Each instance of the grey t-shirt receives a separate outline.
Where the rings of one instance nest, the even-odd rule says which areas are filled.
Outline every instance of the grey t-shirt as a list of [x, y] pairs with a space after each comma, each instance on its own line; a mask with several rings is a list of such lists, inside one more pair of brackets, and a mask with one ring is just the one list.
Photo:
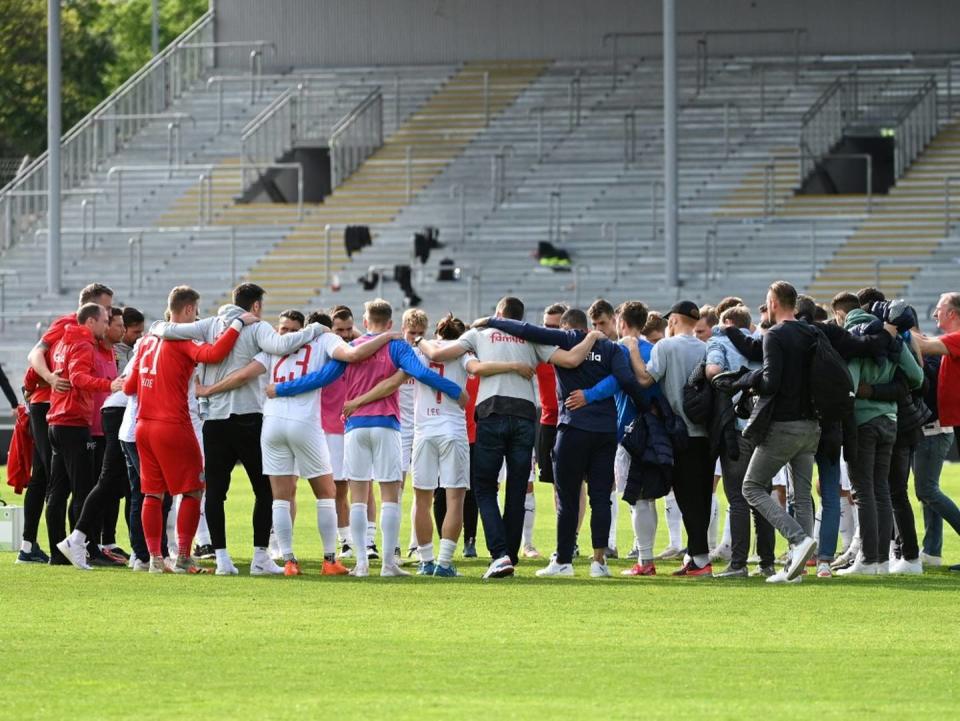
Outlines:
[[[537, 420], [536, 402], [537, 396], [532, 382], [515, 373], [505, 373], [481, 378], [476, 405], [476, 414], [479, 419], [493, 414], [519, 416], [533, 421]], [[519, 362], [535, 367], [541, 362], [546, 362], [557, 351], [557, 346], [547, 346], [529, 343], [520, 338], [492, 328], [467, 330], [458, 340], [462, 347], [475, 354], [480, 361]]]
[[704, 426], [695, 424], [688, 419], [683, 410], [683, 388], [695, 367], [706, 358], [706, 344], [691, 335], [679, 335], [663, 339], [654, 345], [647, 368], [648, 372], [657, 380], [673, 411], [681, 416], [686, 424], [689, 436], [694, 437], [705, 437], [709, 434]]

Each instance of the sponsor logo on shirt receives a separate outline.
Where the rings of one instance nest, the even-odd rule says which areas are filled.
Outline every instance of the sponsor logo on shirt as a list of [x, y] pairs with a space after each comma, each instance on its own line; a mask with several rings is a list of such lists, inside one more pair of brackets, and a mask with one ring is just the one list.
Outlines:
[[525, 344], [524, 340], [515, 336], [497, 331], [496, 331], [489, 335], [489, 340], [494, 343], [502, 342], [506, 343]]

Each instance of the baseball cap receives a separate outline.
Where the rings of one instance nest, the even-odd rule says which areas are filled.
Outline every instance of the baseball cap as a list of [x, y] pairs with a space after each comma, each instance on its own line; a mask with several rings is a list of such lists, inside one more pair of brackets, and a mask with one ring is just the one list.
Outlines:
[[673, 314], [681, 315], [689, 318], [693, 320], [700, 320], [700, 315], [699, 308], [693, 301], [686, 300], [676, 302], [665, 316], [666, 318]]

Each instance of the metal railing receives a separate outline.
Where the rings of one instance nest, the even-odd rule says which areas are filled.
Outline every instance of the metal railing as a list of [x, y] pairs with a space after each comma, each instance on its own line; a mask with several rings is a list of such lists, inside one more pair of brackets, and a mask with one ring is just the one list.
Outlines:
[[[756, 29], [714, 29], [678, 31], [676, 36], [698, 38], [695, 46], [696, 62], [696, 89], [698, 93], [707, 87], [709, 66], [709, 38], [714, 37], [730, 37], [763, 35], [774, 36], [792, 36], [794, 61], [794, 83], [799, 80], [800, 54], [800, 37], [807, 34], [807, 29], [799, 27], [788, 28]], [[602, 41], [604, 47], [612, 40], [612, 86], [615, 90], [618, 82], [620, 53], [620, 40], [627, 39], [662, 38], [662, 31], [643, 31], [641, 32], [611, 32], [604, 35]]]
[[[213, 14], [207, 11], [176, 40], [146, 64], [64, 135], [61, 145], [62, 189], [76, 188], [144, 126], [151, 121], [149, 115], [162, 113], [213, 64], [212, 53], [207, 47], [213, 38]], [[28, 229], [47, 210], [47, 198], [43, 196], [10, 196], [11, 191], [39, 191], [48, 189], [46, 152], [37, 158], [0, 192], [0, 202], [12, 204], [11, 215], [13, 223], [4, 230], [13, 234], [4, 238], [4, 247], [9, 247], [17, 236]], [[101, 116], [114, 116], [117, 120], [101, 121]]]
[[895, 177], [899, 178], [934, 134], [937, 128], [936, 81], [934, 76], [921, 78], [893, 75], [881, 77], [862, 77], [856, 71], [835, 79], [801, 118], [799, 175], [801, 184], [813, 169], [818, 159], [830, 151], [848, 129], [859, 125], [878, 126], [893, 133], [895, 144]]
[[379, 86], [370, 92], [352, 111], [336, 123], [330, 134], [329, 145], [331, 176], [331, 188], [337, 188], [371, 155], [383, 145], [383, 100]]
[[0, 269], [0, 331], [5, 330], [6, 318], [6, 282], [9, 277], [15, 278], [18, 286], [20, 282], [20, 276], [18, 271], [14, 270]]
[[952, 196], [951, 187], [953, 184], [960, 183], [960, 176], [946, 176], [944, 180], [943, 205], [944, 211], [944, 234], [946, 238], [950, 236], [952, 220]]
[[215, 172], [226, 173], [240, 171], [240, 181], [237, 192], [243, 193], [247, 186], [244, 177], [244, 171], [252, 169], [258, 171], [292, 169], [297, 170], [297, 219], [303, 220], [304, 190], [303, 167], [301, 163], [290, 162], [288, 163], [244, 163], [217, 165], [207, 164], [183, 165], [146, 165], [112, 166], [107, 173], [107, 183], [115, 176], [116, 208], [116, 225], [123, 225], [123, 176], [133, 173], [144, 174], [154, 174], [166, 172], [170, 178], [175, 174], [196, 174], [200, 182], [201, 197], [200, 202], [200, 218], [204, 218], [203, 190], [206, 183], [208, 196], [206, 222], [212, 222], [212, 188], [213, 176]]

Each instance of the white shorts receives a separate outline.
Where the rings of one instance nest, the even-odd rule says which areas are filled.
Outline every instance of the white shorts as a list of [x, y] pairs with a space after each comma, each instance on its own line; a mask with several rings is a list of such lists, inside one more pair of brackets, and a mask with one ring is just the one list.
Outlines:
[[629, 453], [622, 445], [618, 445], [615, 457], [614, 474], [616, 492], [622, 495], [625, 489], [630, 467], [631, 457]]
[[721, 463], [719, 457], [716, 462], [714, 473], [714, 476], [717, 477], [722, 476], [722, 468]]
[[841, 459], [840, 464], [840, 485], [841, 491], [852, 491], [852, 486], [849, 474], [848, 465], [846, 461]]
[[438, 488], [465, 489], [469, 487], [469, 472], [470, 468], [469, 445], [466, 437], [450, 436], [416, 436], [412, 448], [412, 463], [413, 487], [422, 490], [432, 490]]
[[333, 473], [324, 432], [317, 424], [270, 416], [266, 416], [263, 420], [261, 435], [262, 463], [263, 473], [267, 475], [295, 475], [299, 477], [312, 478]]
[[404, 476], [411, 468], [412, 450], [414, 439], [414, 433], [404, 430], [401, 430], [401, 469]]
[[343, 480], [344, 438], [343, 434], [328, 433], [325, 437], [328, 447], [334, 480]]
[[344, 434], [344, 462], [343, 473], [346, 480], [388, 482], [399, 482], [403, 474], [401, 467], [401, 435], [398, 430], [384, 427], [365, 427], [351, 430]]

